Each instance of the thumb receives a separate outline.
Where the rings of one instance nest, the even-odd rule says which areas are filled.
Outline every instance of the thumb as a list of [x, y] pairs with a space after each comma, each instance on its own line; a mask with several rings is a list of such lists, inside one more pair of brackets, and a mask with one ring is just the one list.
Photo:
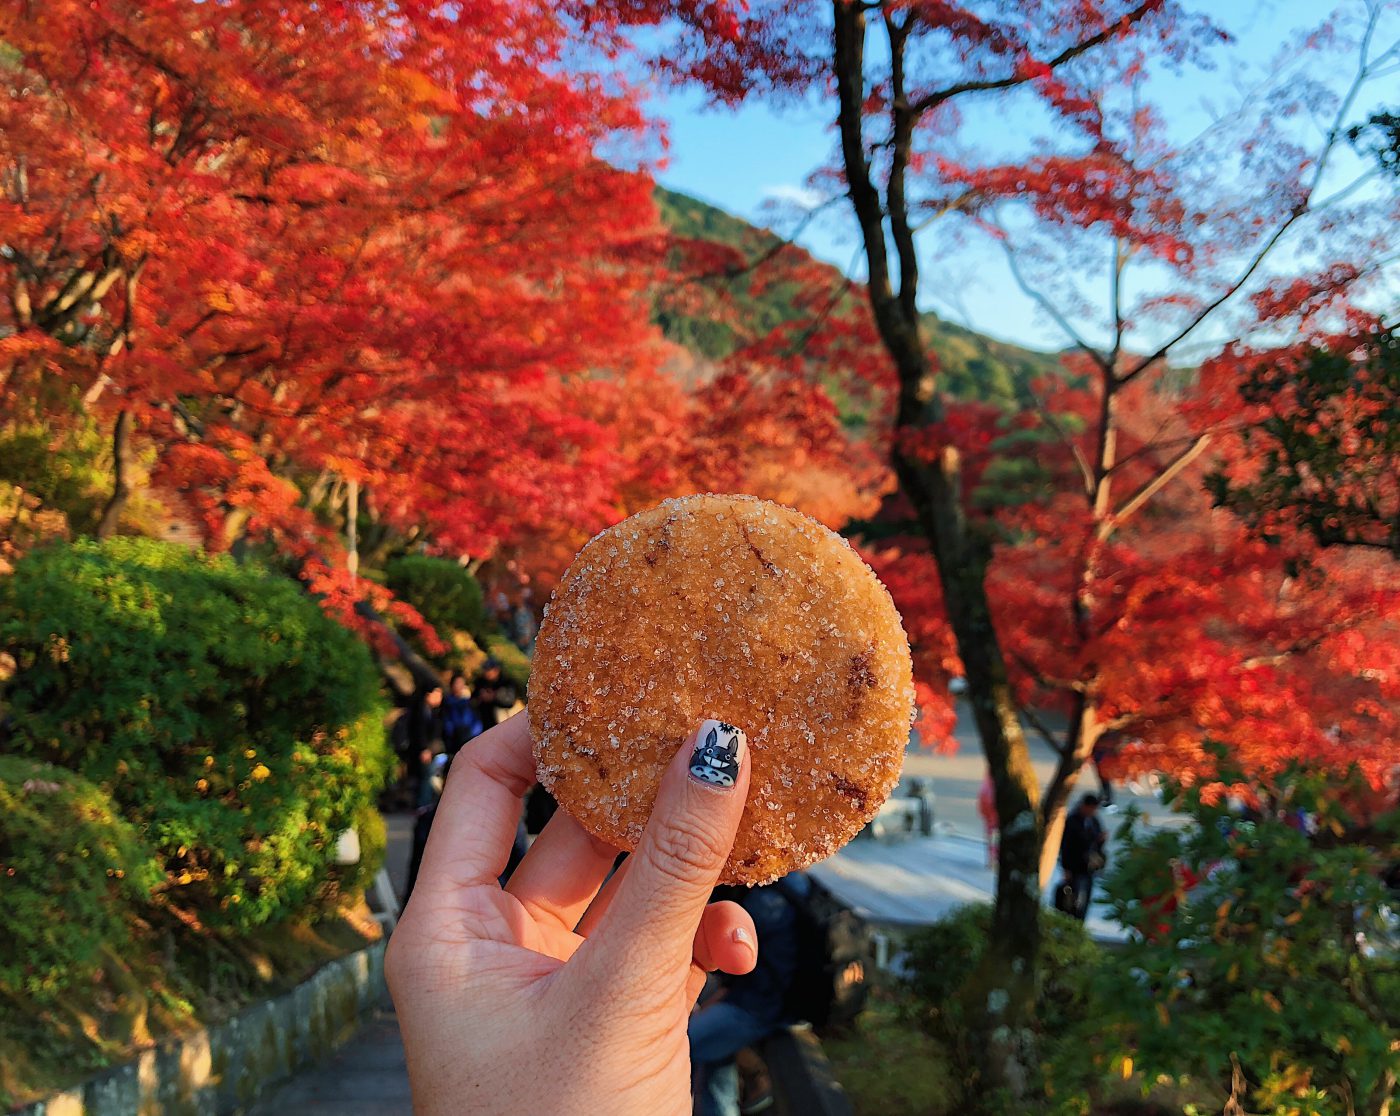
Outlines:
[[708, 719], [679, 750], [662, 777], [649, 822], [615, 897], [579, 952], [585, 967], [603, 966], [608, 980], [655, 986], [674, 978], [682, 982], [689, 973], [696, 929], [733, 844], [745, 804], [749, 782], [748, 746], [744, 733], [733, 725]]

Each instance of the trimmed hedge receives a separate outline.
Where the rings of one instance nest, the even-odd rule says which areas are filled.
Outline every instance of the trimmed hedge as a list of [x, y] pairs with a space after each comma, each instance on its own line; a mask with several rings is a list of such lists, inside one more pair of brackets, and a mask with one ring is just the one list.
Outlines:
[[91, 987], [103, 968], [103, 948], [127, 955], [134, 949], [133, 926], [136, 916], [165, 878], [154, 855], [135, 827], [119, 815], [109, 795], [83, 778], [51, 765], [15, 756], [0, 756], [0, 907], [4, 912], [6, 947], [0, 951], [0, 987], [41, 1004], [54, 1004], [73, 987]]
[[411, 554], [390, 561], [385, 568], [386, 584], [395, 596], [413, 605], [431, 625], [442, 640], [449, 641], [453, 632], [467, 632], [479, 646], [484, 647], [488, 637], [495, 632], [496, 626], [486, 609], [482, 587], [469, 571], [454, 561], [425, 555]]
[[13, 719], [11, 750], [78, 772], [101, 786], [154, 847], [169, 878], [171, 903], [194, 909], [206, 925], [245, 928], [304, 913], [334, 878], [335, 840], [381, 787], [390, 766], [377, 675], [368, 651], [352, 634], [329, 619], [296, 583], [253, 566], [149, 540], [120, 539], [45, 548], [29, 553], [0, 584], [0, 646], [18, 666], [3, 695]]

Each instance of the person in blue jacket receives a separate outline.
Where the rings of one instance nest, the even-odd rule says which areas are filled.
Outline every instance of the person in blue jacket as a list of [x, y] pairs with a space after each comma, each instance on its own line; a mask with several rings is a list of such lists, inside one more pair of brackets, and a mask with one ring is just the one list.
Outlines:
[[459, 672], [452, 675], [448, 695], [443, 702], [442, 723], [442, 735], [444, 750], [450, 763], [463, 746], [483, 731], [483, 726], [473, 700], [473, 695], [464, 675]]

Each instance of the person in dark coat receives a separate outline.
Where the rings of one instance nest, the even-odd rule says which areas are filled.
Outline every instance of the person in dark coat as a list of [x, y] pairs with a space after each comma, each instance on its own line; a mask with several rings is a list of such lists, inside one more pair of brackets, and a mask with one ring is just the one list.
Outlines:
[[431, 776], [433, 755], [440, 748], [442, 741], [442, 722], [443, 688], [440, 684], [425, 684], [416, 691], [404, 715], [407, 720], [407, 737], [406, 762], [413, 777], [415, 810], [423, 811], [433, 802], [433, 792]]
[[1064, 877], [1064, 884], [1068, 886], [1073, 896], [1069, 914], [1083, 922], [1090, 905], [1094, 875], [1104, 867], [1107, 834], [1098, 816], [1099, 798], [1088, 792], [1081, 799], [1076, 811], [1067, 819], [1061, 843], [1059, 858]]
[[688, 1033], [692, 1063], [695, 1069], [696, 1116], [739, 1116], [739, 1075], [735, 1060], [738, 1052], [761, 1041], [784, 1024], [784, 1004], [798, 968], [797, 915], [790, 896], [804, 894], [809, 882], [799, 873], [794, 873], [770, 885], [749, 890], [739, 901], [754, 921], [760, 943], [755, 968], [747, 975], [726, 977], [717, 992], [708, 998], [690, 1020]]
[[483, 665], [473, 687], [473, 703], [484, 731], [493, 727], [498, 723], [501, 710], [514, 702], [506, 702], [504, 706], [499, 702], [504, 690], [509, 686], [503, 677], [500, 663], [493, 658], [488, 658]]

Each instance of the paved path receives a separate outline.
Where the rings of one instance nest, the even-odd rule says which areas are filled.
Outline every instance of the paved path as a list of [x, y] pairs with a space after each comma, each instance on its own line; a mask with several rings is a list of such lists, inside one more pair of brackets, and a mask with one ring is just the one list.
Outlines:
[[329, 1116], [412, 1116], [413, 1111], [402, 1043], [393, 1009], [386, 997], [353, 1039], [323, 1063], [304, 1071], [253, 1109], [248, 1116], [298, 1116], [305, 1113]]
[[[946, 755], [912, 745], [905, 758], [904, 775], [929, 780], [935, 793], [936, 836], [886, 844], [859, 838], [812, 870], [813, 874], [849, 905], [871, 921], [896, 926], [928, 924], [960, 905], [991, 899], [995, 884], [994, 870], [987, 864], [984, 831], [975, 803], [987, 769], [969, 712], [963, 705], [955, 732], [959, 745], [956, 751]], [[1114, 799], [1119, 808], [1132, 804], [1142, 812], [1147, 823], [1157, 828], [1185, 824], [1185, 819], [1168, 811], [1156, 798], [1136, 796], [1117, 785]], [[1052, 777], [1057, 757], [1047, 745], [1034, 735], [1028, 741], [1033, 766], [1043, 785]], [[1087, 922], [1092, 933], [1102, 940], [1120, 940], [1124, 931], [1106, 919], [1097, 904]], [[1105, 812], [1100, 815], [1110, 833], [1109, 854], [1112, 859], [1117, 814]], [[1096, 777], [1081, 771], [1080, 782], [1082, 789], [1099, 791]], [[1046, 888], [1045, 902], [1051, 902], [1053, 889]]]

